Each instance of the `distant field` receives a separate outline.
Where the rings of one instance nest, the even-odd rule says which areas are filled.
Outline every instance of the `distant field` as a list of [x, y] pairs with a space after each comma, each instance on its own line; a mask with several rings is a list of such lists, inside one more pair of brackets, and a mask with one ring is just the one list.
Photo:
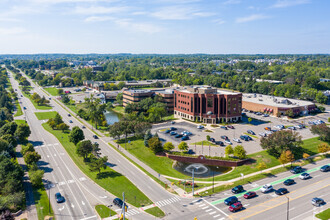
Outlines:
[[49, 111], [51, 112], [35, 112], [35, 114], [38, 119], [39, 120], [43, 120], [47, 119], [54, 118], [57, 112], [53, 111]]
[[50, 88], [44, 88], [44, 90], [45, 90], [53, 96], [58, 96], [58, 89], [53, 87], [48, 87]]

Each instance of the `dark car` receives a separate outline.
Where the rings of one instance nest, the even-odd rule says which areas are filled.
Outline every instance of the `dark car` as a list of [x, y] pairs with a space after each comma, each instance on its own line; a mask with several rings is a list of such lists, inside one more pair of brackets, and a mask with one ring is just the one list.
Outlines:
[[321, 167], [320, 170], [322, 172], [326, 172], [330, 171], [330, 166], [329, 165], [325, 165]]
[[256, 135], [254, 134], [256, 133], [251, 130], [247, 130], [247, 134], [248, 133], [252, 135]]
[[94, 140], [95, 139], [98, 139], [98, 136], [97, 135], [93, 135]]
[[170, 130], [166, 130], [165, 133], [170, 133], [172, 131]]
[[64, 198], [59, 192], [55, 194], [55, 198], [57, 203], [61, 203], [64, 202]]
[[87, 127], [83, 126], [82, 125], [82, 129], [85, 129]]
[[171, 121], [171, 124], [175, 124], [175, 121]]
[[234, 126], [230, 125], [229, 125], [226, 127], [233, 129], [234, 129]]
[[313, 198], [311, 202], [312, 204], [312, 205], [320, 207], [318, 206], [321, 206], [324, 202], [324, 200], [320, 198]]
[[172, 131], [176, 130], [178, 129], [174, 127], [170, 127], [171, 132]]
[[231, 189], [232, 193], [236, 193], [235, 194], [245, 191], [244, 190], [243, 186], [239, 185], [237, 187], [236, 185], [233, 189], [232, 187], [232, 191]]
[[73, 121], [71, 120], [69, 120], [69, 123], [73, 123]]
[[177, 135], [177, 132], [173, 131], [172, 132], [171, 130], [170, 135]]
[[[114, 205], [118, 206], [118, 207], [122, 208], [123, 204], [123, 201], [119, 198], [115, 198], [113, 201]], [[125, 207], [128, 207], [126, 204], [125, 202]]]
[[225, 140], [229, 138], [228, 137], [224, 135], [220, 137]]
[[228, 209], [230, 210], [228, 211], [235, 212], [242, 209], [243, 207], [243, 206], [240, 202], [236, 202], [238, 203], [235, 203], [230, 206], [229, 207]]
[[26, 110], [26, 107], [23, 107], [24, 110]]
[[224, 126], [219, 127], [226, 130], [229, 129], [225, 126]]
[[289, 192], [288, 191], [286, 188], [280, 188], [276, 190], [275, 189], [275, 194], [279, 195], [283, 195]]
[[247, 141], [249, 141], [249, 136], [247, 135], [242, 135], [241, 134], [240, 139]]
[[182, 141], [189, 140], [189, 137], [187, 136], [183, 136], [181, 139]]
[[68, 114], [68, 117], [71, 117], [71, 114]]
[[224, 204], [229, 205], [233, 204], [237, 202], [238, 202], [238, 198], [235, 196], [230, 196], [232, 197], [228, 197], [228, 198], [224, 200]]
[[186, 152], [189, 154], [194, 154], [194, 151], [191, 149], [190, 149]]
[[179, 138], [183, 137], [181, 134], [177, 134], [176, 136], [175, 134], [175, 138]]
[[289, 185], [295, 184], [295, 181], [292, 179], [288, 179], [284, 181], [283, 184], [288, 186]]
[[298, 166], [297, 166], [290, 170], [291, 173], [295, 174], [299, 173], [303, 171], [302, 167]]
[[224, 143], [221, 141], [216, 141], [216, 145], [217, 144], [221, 146], [224, 146]]
[[210, 138], [211, 143], [212, 142], [215, 142], [215, 139], [214, 138]]
[[254, 197], [258, 194], [255, 193], [257, 192], [251, 191], [246, 193], [242, 196], [246, 199], [249, 199]]

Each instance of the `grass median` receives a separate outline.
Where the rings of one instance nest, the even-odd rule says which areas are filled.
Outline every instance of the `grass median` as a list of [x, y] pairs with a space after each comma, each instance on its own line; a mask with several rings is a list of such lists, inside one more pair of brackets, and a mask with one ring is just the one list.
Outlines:
[[52, 109], [52, 107], [48, 105], [38, 105], [33, 99], [32, 101], [31, 95], [32, 94], [28, 93], [23, 92], [23, 95], [28, 98], [29, 98], [32, 103], [36, 109], [43, 110], [48, 110]]
[[50, 94], [53, 96], [58, 96], [58, 89], [54, 87], [51, 87], [47, 88], [42, 88], [45, 90]]
[[325, 210], [324, 211], [319, 213], [315, 215], [316, 217], [323, 220], [327, 220], [330, 219], [330, 208], [329, 208]]
[[205, 140], [203, 141], [201, 141], [190, 144], [191, 145], [197, 145], [210, 146], [208, 145], [213, 146], [220, 146], [218, 145], [217, 145], [209, 141]]
[[159, 218], [161, 218], [165, 216], [165, 213], [158, 207], [154, 207], [146, 210], [144, 211], [150, 214]]
[[40, 120], [44, 120], [52, 118], [56, 118], [55, 117], [57, 113], [56, 111], [51, 111], [49, 112], [35, 112], [35, 114], [39, 121]]
[[15, 120], [13, 121], [15, 121], [17, 125], [23, 124], [27, 124], [27, 122], [25, 120], [17, 119]]
[[35, 188], [37, 187], [32, 187], [35, 204], [38, 216], [38, 220], [44, 220], [46, 216], [52, 216], [54, 219], [54, 215], [50, 213], [54, 213], [51, 206], [49, 208], [49, 199], [47, 193], [47, 192], [43, 186], [42, 187]]
[[98, 172], [91, 172], [88, 167], [83, 160], [84, 159], [76, 154], [76, 147], [71, 141], [70, 143], [68, 137], [69, 133], [64, 133], [59, 130], [54, 130], [46, 123], [42, 123], [44, 129], [54, 135], [61, 143], [71, 158], [81, 171], [90, 178], [96, 183], [103, 188], [112, 194], [118, 197], [121, 197], [123, 192], [125, 192], [125, 197], [127, 202], [137, 207], [144, 206], [152, 204], [152, 201], [145, 195], [129, 180], [126, 177], [107, 166], [98, 176]]
[[101, 219], [113, 216], [117, 214], [117, 213], [108, 207], [104, 205], [97, 205], [96, 204], [95, 209], [99, 215]]
[[17, 117], [23, 115], [23, 112], [21, 107], [18, 101], [18, 100], [15, 101], [16, 109], [17, 110], [14, 116], [15, 117]]

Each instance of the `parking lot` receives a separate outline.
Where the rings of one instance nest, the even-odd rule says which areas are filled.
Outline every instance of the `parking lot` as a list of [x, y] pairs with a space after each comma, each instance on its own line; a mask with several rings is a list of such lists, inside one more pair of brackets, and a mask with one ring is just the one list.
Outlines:
[[[186, 141], [191, 149], [197, 154], [201, 154], [213, 156], [224, 156], [225, 148], [228, 144], [226, 142], [224, 146], [195, 145], [194, 143], [206, 140], [206, 136], [208, 135], [216, 141], [225, 141], [220, 137], [224, 135], [228, 137], [231, 142], [233, 147], [240, 145], [244, 147], [248, 154], [254, 153], [263, 150], [260, 145], [260, 138], [259, 133], [265, 133], [265, 127], [269, 127], [273, 130], [278, 125], [282, 125], [286, 127], [301, 124], [303, 121], [307, 128], [297, 129], [295, 130], [299, 132], [303, 140], [317, 136], [311, 133], [308, 127], [308, 121], [320, 119], [321, 118], [323, 120], [328, 117], [328, 113], [324, 113], [321, 115], [305, 117], [300, 120], [287, 120], [282, 118], [272, 117], [264, 117], [256, 115], [252, 113], [247, 113], [247, 117], [243, 117], [243, 123], [233, 124], [234, 129], [229, 128], [226, 130], [220, 127], [220, 126], [215, 128], [209, 125], [202, 129], [197, 128], [198, 124], [183, 120], [176, 120], [174, 125], [169, 122], [153, 125], [152, 132], [153, 133], [157, 132], [160, 138], [162, 138], [164, 142], [171, 142], [176, 146], [181, 142], [181, 138], [175, 138], [175, 136], [164, 132], [171, 127], [177, 128], [176, 133], [181, 134], [184, 130], [192, 133], [189, 140]], [[250, 135], [253, 139], [249, 141], [240, 140], [241, 143], [234, 142], [233, 139], [236, 138], [240, 139], [240, 135], [247, 134], [247, 130], [252, 130], [256, 135]], [[248, 117], [255, 119], [250, 124], [247, 120]], [[205, 132], [205, 130], [209, 130], [212, 132]]]

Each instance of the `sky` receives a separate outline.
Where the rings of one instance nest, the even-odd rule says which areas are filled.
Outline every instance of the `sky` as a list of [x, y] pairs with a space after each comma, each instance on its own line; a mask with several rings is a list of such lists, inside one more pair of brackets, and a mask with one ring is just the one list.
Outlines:
[[211, 54], [291, 54], [330, 53], [330, 0], [325, 0], [0, 0], [0, 54], [66, 53], [138, 53], [179, 54], [206, 53]]

